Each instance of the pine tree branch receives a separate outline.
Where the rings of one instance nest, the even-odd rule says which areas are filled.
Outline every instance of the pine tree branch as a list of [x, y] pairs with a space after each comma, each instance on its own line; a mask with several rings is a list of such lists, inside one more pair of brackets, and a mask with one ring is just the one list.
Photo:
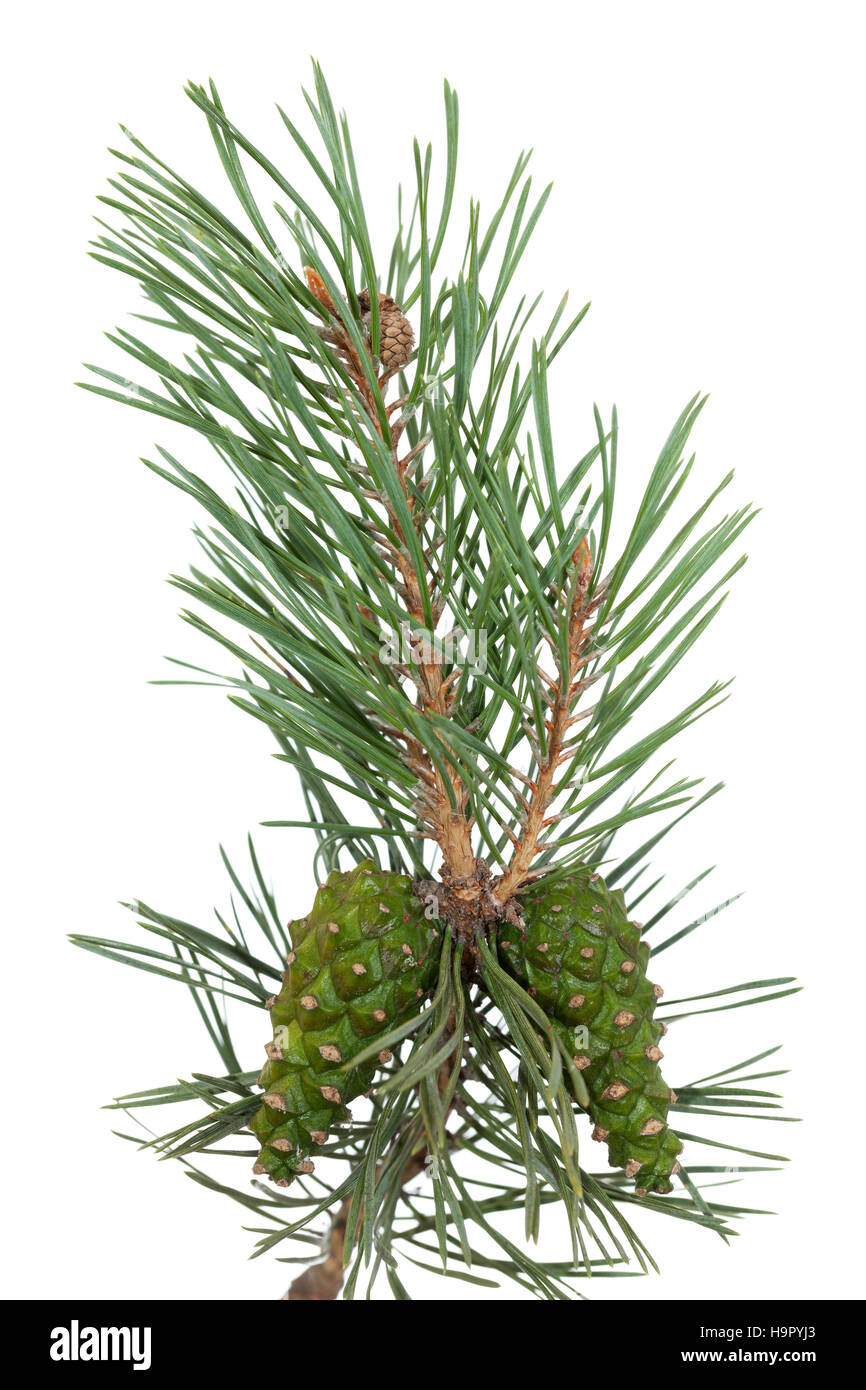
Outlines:
[[[396, 545], [380, 533], [383, 556], [399, 577], [396, 590], [405, 603], [412, 631], [427, 631], [427, 614], [433, 613], [432, 637], [445, 606], [429, 575], [429, 552], [423, 548], [423, 525], [407, 480], [409, 467], [425, 450], [430, 438], [420, 439], [401, 459], [398, 444], [407, 423], [401, 418], [388, 426], [388, 442], [394, 471], [414, 533], [428, 566], [420, 571], [410, 556], [405, 525], [388, 494], [369, 489], [369, 495], [382, 501]], [[466, 812], [468, 793], [457, 770], [454, 750], [443, 740], [444, 772], [436, 765], [419, 740], [405, 736], [407, 763], [419, 778], [423, 832], [438, 842], [449, 873], [457, 878], [470, 877], [476, 864]], [[374, 430], [383, 439], [380, 409], [390, 418], [384, 403], [388, 383], [397, 368], [386, 370], [377, 378], [378, 400], [374, 395], [363, 363], [320, 273], [308, 265], [304, 270], [310, 291], [330, 317], [330, 324], [320, 335], [334, 346], [357, 389]], [[416, 687], [421, 714], [451, 719], [455, 699], [451, 689], [456, 673], [443, 677], [442, 663], [436, 660], [435, 643], [420, 641], [421, 650], [428, 646], [432, 659], [413, 660], [408, 671]]]
[[[102, 368], [90, 390], [198, 432], [230, 472], [230, 486], [212, 486], [162, 449], [153, 471], [187, 493], [208, 513], [210, 530], [197, 532], [210, 566], [173, 581], [208, 614], [185, 610], [184, 618], [231, 655], [233, 675], [178, 664], [268, 726], [301, 782], [308, 819], [264, 823], [306, 828], [317, 838], [316, 877], [368, 858], [437, 892], [449, 959], [432, 1007], [388, 1036], [389, 1075], [369, 1094], [369, 1115], [334, 1133], [322, 1156], [349, 1169], [334, 1185], [300, 1176], [291, 1196], [236, 1192], [196, 1172], [189, 1175], [274, 1221], [261, 1235], [259, 1254], [288, 1239], [316, 1245], [312, 1224], [335, 1210], [326, 1256], [287, 1297], [319, 1302], [346, 1293], [382, 1272], [402, 1298], [396, 1261], [438, 1253], [445, 1274], [496, 1288], [478, 1270], [504, 1276], [542, 1298], [574, 1297], [574, 1279], [633, 1257], [645, 1272], [653, 1261], [625, 1216], [634, 1200], [618, 1176], [579, 1170], [575, 1110], [583, 1085], [566, 1046], [549, 1047], [544, 1010], [496, 967], [488, 926], [498, 916], [517, 918], [520, 889], [540, 876], [560, 884], [577, 866], [608, 862], [608, 887], [620, 881], [631, 910], [659, 884], [631, 891], [661, 837], [717, 790], [654, 768], [657, 753], [725, 694], [718, 681], [658, 727], [630, 727], [712, 619], [742, 558], [714, 571], [754, 515], [748, 507], [703, 523], [731, 474], [666, 539], [663, 528], [693, 469], [686, 442], [704, 401], [692, 398], [661, 449], [619, 556], [610, 552], [619, 427], [596, 414], [597, 443], [561, 475], [547, 398], [547, 370], [587, 310], [559, 329], [564, 297], [533, 347], [530, 372], [519, 355], [540, 297], [500, 312], [548, 193], [532, 204], [524, 154], [487, 226], [472, 202], [464, 255], [435, 288], [432, 281], [452, 207], [457, 140], [457, 100], [446, 85], [448, 152], [442, 208], [431, 208], [431, 154], [415, 144], [416, 193], [407, 229], [401, 218], [386, 277], [378, 275], [347, 128], [316, 65], [316, 96], [308, 98], [324, 156], [280, 113], [326, 204], [318, 209], [228, 119], [213, 84], [189, 90], [206, 119], [249, 234], [136, 140], [107, 202], [123, 219], [95, 242], [95, 258], [137, 280], [151, 306], [140, 318], [189, 351], [163, 350], [121, 329], [109, 339], [148, 373], [144, 385]], [[257, 1105], [255, 1071], [241, 1071], [224, 1005], [261, 1007], [282, 972], [286, 930], [254, 860], [256, 891], [232, 885], [275, 961], [250, 952], [235, 902], [214, 933], [138, 906], [147, 946], [79, 937], [79, 946], [189, 989], [226, 1072], [120, 1099], [119, 1109], [198, 1100], [199, 1118], [147, 1143], [166, 1157], [233, 1155]], [[775, 1108], [762, 1093], [698, 1083], [680, 1090], [677, 1109], [703, 1116]], [[701, 1015], [786, 996], [787, 977], [713, 990], [667, 1006]], [[657, 1212], [722, 1233], [741, 1207], [710, 1205], [688, 1179], [683, 1194], [648, 1203]], [[531, 1258], [541, 1209], [555, 1201], [572, 1236], [572, 1259], [554, 1263]], [[445, 1028], [453, 1002], [471, 1049], [471, 1072], [454, 1065]], [[484, 637], [484, 663], [441, 655], [457, 632]], [[665, 821], [641, 846], [613, 850], [615, 835], [652, 815]], [[432, 1191], [406, 1192], [427, 1152], [441, 1161]], [[257, 204], [247, 172], [248, 160], [284, 203]], [[452, 1142], [489, 1166], [478, 1181], [451, 1159]], [[524, 1213], [526, 1242], [513, 1242], [499, 1218]], [[701, 915], [660, 943], [667, 950], [714, 914]], [[292, 270], [278, 243], [288, 231], [304, 272]], [[375, 648], [399, 632], [409, 644], [393, 656]], [[213, 613], [242, 632], [243, 643], [204, 620]], [[425, 840], [438, 846], [443, 861], [434, 883]], [[593, 680], [603, 682], [591, 708], [575, 704]], [[413, 356], [406, 317], [414, 304], [419, 342]], [[651, 915], [646, 931], [670, 911], [682, 893]], [[271, 205], [284, 225], [269, 228]]]
[[567, 593], [563, 596], [567, 607], [567, 656], [564, 662], [558, 647], [553, 650], [558, 672], [555, 678], [541, 676], [548, 689], [549, 716], [545, 722], [547, 737], [545, 752], [536, 754], [537, 770], [535, 778], [529, 781], [530, 797], [517, 796], [524, 809], [521, 833], [517, 838], [510, 863], [493, 890], [497, 903], [504, 908], [530, 875], [533, 861], [545, 846], [541, 837], [545, 829], [561, 818], [546, 815], [551, 802], [561, 788], [556, 785], [556, 778], [561, 766], [573, 757], [566, 749], [567, 736], [576, 719], [572, 712], [576, 701], [587, 683], [580, 675], [586, 664], [586, 648], [592, 639], [586, 627], [592, 610], [602, 600], [598, 594], [591, 601], [589, 595], [593, 566], [588, 540], [584, 537], [574, 554], [570, 599]]

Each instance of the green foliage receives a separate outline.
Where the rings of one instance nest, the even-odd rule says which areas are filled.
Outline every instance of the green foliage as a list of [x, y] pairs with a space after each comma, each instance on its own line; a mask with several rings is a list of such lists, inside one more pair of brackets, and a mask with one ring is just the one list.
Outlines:
[[[315, 834], [317, 877], [368, 859], [383, 869], [418, 875], [435, 869], [407, 748], [418, 748], [451, 796], [464, 787], [478, 855], [503, 870], [526, 810], [525, 788], [548, 755], [550, 680], [540, 667], [543, 650], [564, 669], [575, 554], [586, 537], [594, 561], [589, 593], [596, 614], [580, 687], [594, 693], [566, 747], [556, 820], [533, 867], [553, 886], [581, 865], [604, 863], [607, 884], [623, 888], [630, 916], [656, 889], [637, 885], [666, 832], [719, 789], [670, 773], [667, 745], [726, 696], [717, 681], [655, 727], [642, 724], [645, 703], [668, 679], [715, 616], [744, 557], [735, 550], [752, 509], [718, 510], [730, 473], [700, 500], [683, 506], [693, 468], [690, 437], [704, 400], [690, 400], [662, 446], [622, 549], [613, 554], [619, 425], [597, 413], [588, 449], [565, 469], [557, 462], [547, 376], [587, 309], [568, 319], [565, 298], [538, 327], [540, 298], [515, 294], [514, 277], [550, 191], [535, 196], [523, 153], [491, 217], [474, 202], [455, 253], [458, 98], [445, 83], [446, 153], [438, 197], [431, 146], [414, 145], [415, 181], [387, 256], [374, 249], [348, 130], [317, 66], [308, 105], [321, 153], [281, 110], [294, 164], [319, 185], [316, 206], [228, 119], [214, 84], [187, 89], [207, 122], [236, 205], [228, 215], [132, 136], [109, 195], [94, 258], [134, 279], [147, 300], [141, 333], [118, 329], [109, 340], [134, 361], [136, 378], [95, 366], [87, 389], [196, 432], [221, 460], [229, 484], [214, 485], [161, 446], [148, 467], [194, 499], [208, 520], [196, 533], [206, 565], [173, 580], [190, 604], [182, 615], [230, 658], [226, 675], [185, 666], [184, 683], [223, 681], [236, 705], [267, 726], [301, 783], [307, 817], [270, 823]], [[230, 1014], [241, 1004], [259, 1008], [278, 988], [290, 942], [251, 845], [253, 890], [230, 867], [233, 907], [214, 933], [136, 905], [149, 946], [75, 937], [86, 949], [183, 984], [192, 996], [224, 1071], [118, 1099], [116, 1107], [135, 1112], [190, 1101], [197, 1116], [144, 1145], [182, 1162], [195, 1182], [231, 1197], [256, 1214], [260, 1251], [319, 1245], [314, 1226], [335, 1203], [348, 1201], [346, 1296], [385, 1274], [396, 1298], [408, 1296], [396, 1268], [406, 1263], [493, 1288], [506, 1278], [544, 1298], [573, 1298], [583, 1274], [619, 1275], [653, 1265], [626, 1212], [635, 1201], [623, 1175], [581, 1166], [574, 1099], [586, 1091], [535, 1000], [501, 969], [483, 934], [475, 941], [486, 989], [464, 968], [467, 943], [446, 934], [433, 1000], [374, 1043], [395, 1053], [394, 1067], [350, 1127], [336, 1127], [319, 1152], [336, 1176], [299, 1174], [289, 1192], [228, 1186], [193, 1164], [193, 1155], [256, 1158], [243, 1134], [259, 1107], [255, 1076], [236, 1055]], [[739, 1152], [735, 1144], [682, 1132], [690, 1114], [725, 1117], [776, 1109], [774, 1093], [744, 1089], [754, 1057], [690, 1085], [677, 1084], [677, 1130], [687, 1141]], [[409, 666], [386, 657], [387, 643], [404, 636], [436, 644], [444, 628], [487, 638], [484, 662], [445, 652], [440, 669], [451, 690], [449, 715], [420, 709]], [[393, 404], [376, 366], [380, 311], [372, 294], [368, 346], [357, 293], [371, 286], [393, 296], [415, 323], [417, 352], [397, 378]], [[726, 1236], [745, 1208], [710, 1200], [699, 1188], [729, 1169], [691, 1166], [676, 1197], [646, 1197], [643, 1205]], [[659, 1021], [782, 997], [789, 980], [754, 981], [659, 1008]], [[551, 1206], [566, 1213], [571, 1248], [558, 1263], [536, 1260], [528, 1250]], [[412, 614], [395, 580], [395, 559], [428, 581]], [[408, 1160], [423, 1152], [434, 1175], [417, 1191], [403, 1181]], [[618, 837], [648, 816], [658, 820], [647, 839], [620, 852]], [[354, 377], [328, 333], [336, 319], [358, 357]], [[648, 917], [649, 932], [704, 879], [705, 873]], [[301, 272], [314, 266], [334, 306], [329, 317]], [[707, 915], [677, 928], [654, 949], [664, 952], [698, 928]], [[402, 484], [395, 471], [394, 427], [408, 448]], [[725, 996], [727, 1002], [692, 1011], [682, 1005]], [[510, 1217], [525, 1212], [522, 1236]]]
[[[218, 491], [162, 448], [150, 467], [195, 498], [215, 524], [198, 535], [211, 569], [174, 580], [187, 597], [266, 645], [277, 661], [191, 609], [184, 616], [228, 650], [238, 665], [227, 677], [235, 702], [269, 726], [301, 778], [326, 869], [334, 867], [341, 849], [411, 872], [420, 868], [412, 778], [388, 729], [418, 740], [434, 760], [451, 762], [468, 789], [482, 849], [492, 864], [501, 864], [519, 807], [517, 767], [545, 743], [539, 646], [563, 636], [555, 597], [578, 541], [593, 526], [596, 576], [607, 566], [617, 469], [617, 421], [596, 419], [597, 440], [560, 480], [554, 461], [547, 391], [547, 371], [587, 310], [564, 323], [565, 299], [533, 346], [529, 371], [517, 356], [538, 299], [505, 312], [502, 303], [548, 194], [533, 203], [522, 154], [500, 205], [485, 227], [472, 204], [463, 259], [455, 278], [433, 285], [451, 209], [457, 137], [457, 100], [446, 85], [448, 156], [443, 204], [431, 217], [431, 152], [415, 148], [417, 183], [409, 226], [395, 237], [384, 288], [421, 313], [418, 352], [410, 375], [399, 379], [409, 445], [430, 438], [436, 462], [409, 477], [409, 494], [422, 523], [420, 539], [407, 525], [407, 545], [436, 555], [437, 583], [455, 628], [486, 635], [486, 669], [462, 668], [446, 748], [435, 720], [423, 720], [394, 666], [380, 659], [382, 645], [408, 623], [377, 535], [384, 496], [404, 521], [406, 504], [393, 478], [393, 462], [337, 356], [320, 335], [315, 301], [280, 249], [242, 169], [242, 154], [272, 181], [281, 232], [294, 240], [301, 261], [317, 265], [336, 303], [351, 304], [358, 265], [365, 283], [378, 281], [344, 123], [337, 120], [319, 69], [313, 112], [332, 172], [326, 171], [285, 116], [287, 128], [320, 179], [333, 219], [326, 227], [272, 163], [227, 120], [215, 89], [190, 88], [190, 96], [206, 115], [233, 191], [254, 233], [244, 232], [136, 140], [107, 204], [125, 224], [96, 241], [95, 258], [136, 278], [154, 309], [144, 320], [175, 331], [195, 349], [168, 357], [124, 329], [108, 337], [157, 378], [154, 389], [98, 367], [89, 389], [196, 430], [207, 438], [233, 474], [238, 493]], [[693, 465], [686, 446], [703, 402], [695, 397], [683, 411], [660, 452], [623, 553], [610, 565], [596, 629], [598, 701], [575, 746], [572, 769], [583, 772], [547, 855], [563, 867], [592, 858], [611, 825], [681, 805], [696, 784], [680, 779], [652, 789], [613, 817], [600, 810], [672, 738], [719, 701], [725, 685], [713, 684], [673, 718], [621, 748], [611, 747], [720, 609], [725, 585], [743, 558], [714, 573], [753, 515], [748, 508], [705, 519], [733, 475], [726, 476], [639, 572], [640, 563], [685, 486]], [[363, 824], [338, 799], [370, 808]]]

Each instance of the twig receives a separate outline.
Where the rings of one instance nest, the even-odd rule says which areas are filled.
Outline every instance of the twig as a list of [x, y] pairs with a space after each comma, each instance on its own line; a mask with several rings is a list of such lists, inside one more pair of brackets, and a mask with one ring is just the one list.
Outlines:
[[[410, 765], [418, 776], [419, 765], [425, 769], [436, 791], [429, 807], [434, 836], [440, 847], [445, 865], [456, 879], [471, 879], [476, 863], [471, 838], [471, 828], [466, 815], [468, 793], [454, 764], [454, 753], [445, 740], [441, 740], [447, 768], [444, 776], [421, 744], [412, 739]], [[419, 575], [411, 560], [403, 527], [389, 498], [382, 497], [391, 529], [398, 541], [396, 547], [383, 540], [382, 559], [394, 566], [400, 581], [395, 588], [405, 602], [412, 625], [426, 629], [426, 613], [432, 612], [434, 632], [443, 607], [426, 572]], [[355, 346], [345, 329], [337, 309], [319, 273], [310, 267], [304, 269], [310, 291], [331, 317], [331, 325], [321, 330], [323, 337], [337, 349], [361, 395], [366, 410], [381, 439], [382, 431], [375, 402]], [[422, 713], [446, 719], [452, 718], [454, 699], [450, 678], [443, 678], [441, 662], [433, 660], [419, 662], [412, 675]], [[430, 441], [424, 439], [400, 459], [398, 445], [402, 430], [399, 422], [391, 427], [389, 443], [395, 471], [418, 541], [424, 541], [414, 504], [414, 497], [407, 484], [407, 470]], [[383, 397], [392, 372], [385, 372], [377, 380]]]
[[[563, 670], [558, 650], [554, 648], [558, 675], [553, 679], [547, 678], [550, 695], [550, 716], [545, 722], [547, 733], [546, 753], [538, 760], [537, 776], [529, 784], [531, 796], [518, 798], [525, 809], [522, 832], [517, 841], [511, 862], [494, 889], [494, 897], [503, 909], [530, 874], [533, 859], [544, 847], [541, 831], [554, 820], [546, 815], [549, 804], [556, 793], [555, 779], [558, 767], [572, 755], [564, 753], [568, 731], [577, 720], [572, 714], [574, 702], [587, 683], [579, 678], [585, 662], [583, 654], [589, 639], [586, 626], [592, 607], [587, 598], [592, 576], [592, 558], [585, 536], [573, 556], [576, 572], [569, 618], [568, 666]], [[528, 729], [535, 742], [534, 730]]]

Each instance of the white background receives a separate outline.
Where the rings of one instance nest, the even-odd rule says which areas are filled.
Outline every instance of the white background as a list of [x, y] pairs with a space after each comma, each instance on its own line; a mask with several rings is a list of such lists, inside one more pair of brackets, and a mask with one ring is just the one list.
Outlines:
[[[217, 1065], [183, 991], [72, 950], [66, 932], [126, 937], [133, 923], [115, 902], [135, 896], [199, 922], [226, 899], [217, 843], [239, 853], [257, 821], [298, 813], [289, 769], [271, 759], [267, 735], [213, 692], [153, 687], [166, 655], [199, 656], [164, 577], [194, 562], [191, 504], [136, 463], [160, 441], [193, 460], [195, 445], [152, 418], [74, 390], [82, 360], [118, 365], [101, 335], [137, 307], [135, 286], [84, 257], [121, 120], [192, 181], [217, 190], [221, 179], [202, 119], [182, 93], [184, 80], [215, 78], [232, 117], [280, 163], [295, 159], [272, 104], [301, 119], [311, 52], [324, 63], [335, 99], [348, 109], [377, 228], [390, 228], [395, 180], [409, 175], [413, 133], [442, 145], [441, 80], [447, 75], [461, 97], [460, 218], [473, 191], [489, 212], [520, 147], [534, 146], [537, 184], [556, 183], [523, 276], [552, 305], [563, 288], [594, 307], [557, 368], [554, 429], [565, 467], [592, 441], [591, 402], [619, 404], [626, 509], [680, 407], [697, 388], [713, 393], [696, 435], [702, 490], [735, 464], [737, 502], [753, 498], [764, 510], [747, 537], [752, 560], [684, 678], [689, 692], [736, 672], [733, 699], [682, 742], [679, 766], [729, 788], [662, 848], [660, 863], [674, 888], [711, 862], [718, 865], [702, 906], [744, 888], [742, 902], [666, 960], [668, 991], [689, 993], [766, 975], [797, 974], [808, 988], [789, 1001], [683, 1026], [668, 1053], [673, 1081], [784, 1040], [785, 1097], [803, 1125], [745, 1124], [735, 1133], [794, 1158], [788, 1169], [743, 1186], [742, 1197], [779, 1213], [750, 1219], [729, 1249], [713, 1236], [649, 1218], [643, 1228], [662, 1266], [661, 1278], [599, 1282], [593, 1298], [861, 1296], [856, 1224], [860, 1223], [863, 919], [858, 890], [862, 839], [863, 157], [863, 7], [838, 3], [452, 4], [148, 3], [20, 6], [6, 18], [3, 263], [6, 520], [2, 546], [5, 646], [4, 1117], [5, 1291], [9, 1297], [278, 1297], [288, 1277], [270, 1258], [250, 1263], [246, 1214], [112, 1136], [107, 1098]], [[257, 839], [288, 916], [306, 911], [312, 885], [305, 840], [262, 829]], [[463, 1285], [414, 1282], [419, 1297], [473, 1296]], [[257, 1057], [256, 1019], [243, 1034]]]

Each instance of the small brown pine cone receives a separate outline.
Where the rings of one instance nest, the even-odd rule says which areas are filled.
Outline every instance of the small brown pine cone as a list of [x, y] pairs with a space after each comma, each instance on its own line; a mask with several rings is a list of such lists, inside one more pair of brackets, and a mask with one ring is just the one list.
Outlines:
[[[401, 308], [394, 299], [379, 293], [380, 334], [379, 359], [386, 371], [393, 371], [403, 366], [410, 360], [414, 347], [414, 333]], [[371, 312], [371, 302], [368, 289], [364, 289], [357, 295], [364, 325], [369, 331]]]

